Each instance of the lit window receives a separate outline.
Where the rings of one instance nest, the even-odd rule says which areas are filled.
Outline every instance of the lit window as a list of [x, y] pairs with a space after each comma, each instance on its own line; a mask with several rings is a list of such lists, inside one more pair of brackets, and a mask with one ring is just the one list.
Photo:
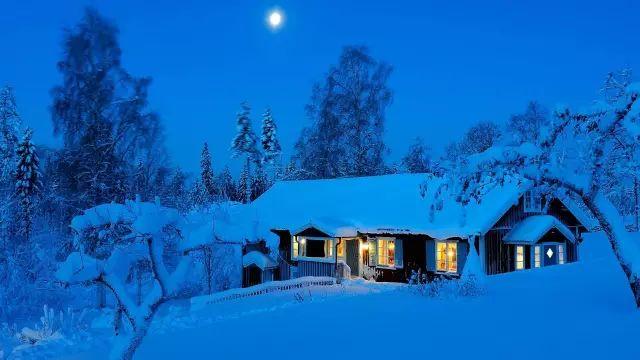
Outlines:
[[534, 249], [534, 266], [535, 268], [539, 268], [541, 265], [541, 247], [539, 246], [535, 246]]
[[436, 270], [442, 272], [457, 272], [457, 242], [447, 241], [436, 241]]
[[296, 258], [300, 256], [304, 256], [305, 244], [306, 242], [305, 238], [294, 236], [292, 239], [292, 258]]
[[516, 246], [516, 270], [522, 270], [525, 268], [524, 255], [524, 246], [518, 245], [520, 246]]
[[537, 192], [533, 191], [527, 191], [524, 195], [524, 212], [542, 212], [542, 198]]
[[383, 266], [394, 266], [395, 262], [395, 241], [392, 239], [386, 239], [379, 238], [377, 241], [377, 264]]
[[560, 264], [564, 264], [565, 262], [565, 258], [564, 245], [558, 245], [558, 263]]
[[337, 253], [338, 257], [343, 258], [344, 258], [345, 254], [344, 253], [345, 241], [344, 239], [342, 240], [338, 240], [339, 242], [337, 246]]
[[333, 253], [334, 249], [333, 240], [332, 240], [328, 239], [330, 240], [325, 240], [325, 257], [333, 257]]

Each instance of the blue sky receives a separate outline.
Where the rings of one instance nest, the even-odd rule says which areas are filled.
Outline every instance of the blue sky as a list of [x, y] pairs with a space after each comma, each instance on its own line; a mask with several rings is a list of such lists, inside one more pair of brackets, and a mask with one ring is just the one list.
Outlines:
[[[139, 0], [81, 1], [2, 0], [0, 16], [0, 82], [14, 85], [23, 119], [36, 130], [36, 142], [55, 146], [48, 108], [51, 102], [49, 90], [60, 81], [55, 65], [61, 54], [62, 29], [76, 24], [87, 4], [95, 7], [119, 26], [124, 65], [133, 75], [150, 75], [154, 80], [150, 93], [151, 106], [162, 116], [167, 134], [167, 143], [174, 162], [192, 171], [197, 169], [201, 143], [209, 141], [216, 169], [230, 162], [228, 148], [235, 129], [235, 115], [242, 100], [251, 102], [256, 128], [264, 107], [272, 106], [285, 152], [289, 153], [301, 128], [308, 123], [304, 110], [313, 83], [320, 80], [330, 64], [335, 63], [344, 44], [367, 44], [374, 56], [395, 66], [390, 85], [395, 92], [394, 102], [388, 111], [386, 140], [392, 151], [390, 161], [404, 154], [410, 139], [420, 134], [435, 150], [461, 135], [471, 123], [481, 120], [505, 121], [511, 113], [522, 111], [532, 98], [550, 106], [559, 103], [582, 105], [596, 98], [606, 72], [626, 66], [640, 70], [639, 22], [640, 2], [627, 0], [591, 1], [390, 1], [368, 0], [348, 1], [328, 0], [268, 1], [256, 0], [218, 1], [143, 1]], [[286, 13], [284, 28], [274, 34], [264, 23], [268, 10], [277, 6]]]

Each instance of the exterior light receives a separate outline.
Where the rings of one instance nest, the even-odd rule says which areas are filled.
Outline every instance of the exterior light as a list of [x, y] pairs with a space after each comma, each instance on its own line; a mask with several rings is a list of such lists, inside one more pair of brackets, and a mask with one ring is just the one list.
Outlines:
[[301, 244], [304, 244], [306, 241], [305, 237], [304, 239], [303, 237], [300, 241]]

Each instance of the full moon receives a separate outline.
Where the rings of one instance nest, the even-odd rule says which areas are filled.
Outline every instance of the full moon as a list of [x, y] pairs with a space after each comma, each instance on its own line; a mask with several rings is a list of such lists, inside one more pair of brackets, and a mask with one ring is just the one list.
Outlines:
[[274, 29], [275, 29], [279, 28], [282, 24], [283, 17], [282, 13], [278, 10], [274, 10], [269, 13], [268, 20], [269, 26]]

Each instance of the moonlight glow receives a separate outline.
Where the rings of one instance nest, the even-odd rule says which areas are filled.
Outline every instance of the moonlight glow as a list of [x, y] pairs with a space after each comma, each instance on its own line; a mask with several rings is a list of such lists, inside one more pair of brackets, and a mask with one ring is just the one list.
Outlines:
[[268, 18], [268, 22], [269, 26], [273, 29], [277, 29], [278, 28], [282, 25], [283, 19], [283, 15], [281, 11], [277, 10], [274, 10], [269, 13]]

